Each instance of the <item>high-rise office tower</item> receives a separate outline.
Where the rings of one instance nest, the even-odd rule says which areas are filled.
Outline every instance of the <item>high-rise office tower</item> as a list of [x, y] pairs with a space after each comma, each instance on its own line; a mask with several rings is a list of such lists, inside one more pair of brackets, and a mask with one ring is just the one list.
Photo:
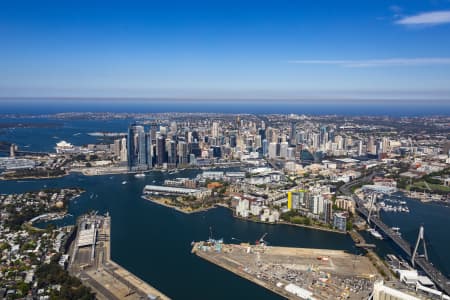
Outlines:
[[326, 126], [322, 126], [320, 129], [320, 139], [319, 141], [320, 145], [323, 145], [327, 143], [328, 141], [328, 128]]
[[271, 160], [272, 159], [277, 157], [277, 148], [278, 144], [276, 143], [270, 143], [268, 147], [268, 156]]
[[127, 146], [128, 152], [128, 166], [130, 171], [144, 170], [147, 169], [147, 157], [146, 136], [144, 130], [144, 126], [134, 124], [129, 127], [128, 134]]
[[237, 145], [237, 140], [236, 135], [231, 135], [230, 138], [230, 147], [235, 148]]
[[117, 139], [113, 141], [115, 142], [114, 143], [112, 149], [113, 152], [115, 157], [117, 158], [119, 157], [120, 159], [120, 151], [121, 139]]
[[334, 140], [337, 145], [337, 150], [341, 150], [344, 149], [344, 140], [341, 135], [336, 135], [334, 138]]
[[327, 223], [331, 223], [333, 215], [333, 211], [332, 209], [333, 203], [331, 200], [326, 199], [323, 203], [323, 218], [326, 224]]
[[170, 131], [174, 133], [178, 132], [177, 131], [177, 123], [175, 122], [171, 122], [170, 127]]
[[152, 141], [152, 143], [155, 143], [156, 141], [156, 134], [158, 131], [159, 127], [157, 123], [155, 122], [150, 124], [150, 133]]
[[260, 148], [262, 146], [262, 142], [261, 137], [260, 135], [256, 135], [254, 138], [254, 145], [256, 148]]
[[187, 144], [184, 141], [180, 141], [178, 144], [178, 164], [182, 166], [184, 166], [188, 164], [188, 148]]
[[376, 153], [376, 147], [375, 142], [376, 142], [373, 136], [370, 136], [368, 140], [367, 148], [367, 152], [371, 154], [371, 155], [375, 155]]
[[126, 138], [122, 138], [121, 141], [120, 158], [120, 159], [122, 162], [126, 162], [127, 160], [128, 153], [127, 148], [127, 140]]
[[323, 213], [324, 211], [324, 199], [322, 195], [316, 195], [318, 194], [311, 196], [310, 201], [309, 209], [313, 214], [317, 214], [319, 215]]
[[151, 130], [145, 135], [146, 139], [146, 159], [147, 165], [149, 169], [153, 167], [153, 145], [152, 132]]
[[385, 153], [389, 152], [390, 140], [388, 137], [383, 137], [382, 140], [382, 149], [384, 153]]
[[288, 147], [287, 150], [286, 160], [295, 160], [295, 147]]
[[262, 154], [265, 158], [267, 156], [268, 152], [268, 142], [265, 138], [262, 142]]
[[319, 148], [320, 140], [320, 134], [316, 133], [313, 133], [311, 136], [311, 142], [312, 148], [313, 146], [316, 150], [317, 149]]
[[156, 159], [157, 165], [161, 167], [166, 161], [166, 153], [165, 136], [161, 135], [157, 135], [156, 144]]
[[177, 147], [176, 142], [172, 140], [168, 140], [166, 144], [168, 157], [167, 164], [168, 162], [168, 167], [173, 168], [177, 167], [176, 166], [177, 160]]
[[196, 158], [201, 156], [201, 149], [198, 142], [194, 142], [188, 145], [190, 146], [189, 152], [190, 154], [194, 154]]
[[279, 156], [283, 158], [286, 158], [287, 156], [288, 144], [287, 142], [283, 142], [281, 143], [280, 144], [280, 152]]
[[219, 135], [219, 123], [217, 122], [213, 122], [212, 124], [212, 128], [211, 133], [212, 137], [218, 137]]
[[297, 144], [296, 137], [297, 139], [296, 132], [296, 125], [293, 121], [291, 124], [290, 134], [289, 138], [290, 136], [290, 144], [291, 146], [295, 146]]

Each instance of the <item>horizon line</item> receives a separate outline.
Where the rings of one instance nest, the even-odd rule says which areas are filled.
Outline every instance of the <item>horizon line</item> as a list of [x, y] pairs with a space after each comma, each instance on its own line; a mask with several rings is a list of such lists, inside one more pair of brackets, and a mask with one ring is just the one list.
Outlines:
[[53, 101], [57, 100], [66, 101], [74, 100], [85, 101], [93, 100], [104, 101], [110, 101], [119, 102], [122, 100], [147, 101], [151, 102], [166, 101], [193, 101], [197, 102], [216, 101], [230, 101], [237, 102], [241, 101], [252, 102], [267, 102], [271, 101], [296, 102], [300, 103], [304, 102], [336, 102], [340, 101], [347, 102], [363, 102], [367, 103], [374, 102], [389, 102], [393, 103], [398, 102], [402, 103], [407, 102], [418, 102], [422, 101], [433, 102], [450, 102], [450, 96], [441, 98], [431, 97], [427, 97], [422, 95], [409, 97], [403, 95], [400, 97], [385, 97], [381, 96], [377, 97], [372, 96], [366, 97], [343, 96], [334, 98], [330, 97], [307, 96], [299, 97], [253, 97], [249, 98], [243, 97], [223, 97], [219, 98], [213, 97], [146, 97], [120, 96], [0, 96], [0, 101], [15, 101], [13, 100], [32, 101], [46, 100]]

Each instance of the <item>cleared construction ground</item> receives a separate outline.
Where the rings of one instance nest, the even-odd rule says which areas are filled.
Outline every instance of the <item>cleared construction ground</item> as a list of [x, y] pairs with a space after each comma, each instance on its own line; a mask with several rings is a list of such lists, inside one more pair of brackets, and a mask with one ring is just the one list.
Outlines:
[[343, 251], [335, 250], [277, 247], [263, 245], [233, 244], [223, 244], [218, 241], [211, 240], [207, 242], [194, 243], [192, 251], [198, 256], [289, 299], [367, 299], [372, 289], [373, 281], [381, 278], [367, 257], [350, 254]]
[[78, 219], [78, 231], [77, 236], [72, 244], [70, 252], [72, 258], [69, 267], [69, 272], [81, 279], [83, 283], [90, 287], [96, 294], [96, 298], [102, 300], [128, 299], [132, 300], [145, 299], [152, 299], [169, 300], [169, 298], [110, 259], [110, 216], [87, 215]]

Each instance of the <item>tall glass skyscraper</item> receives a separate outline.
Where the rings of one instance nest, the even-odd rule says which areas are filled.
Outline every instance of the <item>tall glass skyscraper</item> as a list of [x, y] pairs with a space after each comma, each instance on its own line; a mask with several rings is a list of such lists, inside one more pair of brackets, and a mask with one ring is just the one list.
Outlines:
[[127, 146], [128, 150], [128, 166], [130, 171], [136, 171], [145, 170], [148, 168], [147, 159], [147, 150], [146, 135], [144, 130], [144, 126], [133, 124], [129, 127], [128, 134]]

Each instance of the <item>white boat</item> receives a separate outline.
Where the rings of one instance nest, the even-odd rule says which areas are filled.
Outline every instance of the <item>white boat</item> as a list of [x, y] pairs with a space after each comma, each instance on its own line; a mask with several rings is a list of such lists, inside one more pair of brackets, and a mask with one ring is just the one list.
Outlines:
[[133, 176], [136, 178], [144, 178], [146, 175], [143, 173], [138, 173]]
[[124, 185], [127, 184], [127, 181], [122, 181], [123, 186]]
[[381, 234], [377, 231], [374, 229], [370, 228], [366, 230], [370, 233], [371, 233], [372, 236], [378, 239], [382, 240], [383, 238]]

